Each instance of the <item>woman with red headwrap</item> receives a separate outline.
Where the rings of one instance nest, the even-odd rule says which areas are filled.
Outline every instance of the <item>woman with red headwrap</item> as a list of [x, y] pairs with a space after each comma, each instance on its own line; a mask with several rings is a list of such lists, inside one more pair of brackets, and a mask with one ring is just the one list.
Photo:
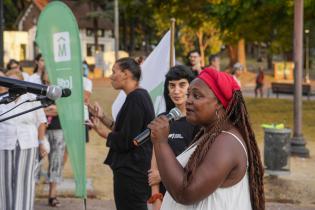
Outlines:
[[199, 76], [191, 82], [188, 92], [188, 98], [186, 104], [186, 118], [190, 123], [202, 126], [201, 130], [194, 139], [192, 145], [176, 158], [167, 141], [169, 129], [169, 124], [166, 116], [161, 116], [150, 123], [151, 135], [160, 175], [167, 190], [161, 209], [166, 210], [190, 210], [194, 209], [203, 210], [265, 210], [263, 183], [263, 169], [255, 136], [250, 124], [244, 100], [239, 87], [231, 75], [208, 68], [203, 70]]

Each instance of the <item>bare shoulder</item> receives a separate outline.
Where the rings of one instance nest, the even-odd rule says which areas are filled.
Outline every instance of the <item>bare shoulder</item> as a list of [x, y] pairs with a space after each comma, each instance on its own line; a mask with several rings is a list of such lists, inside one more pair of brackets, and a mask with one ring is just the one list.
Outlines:
[[[245, 160], [245, 164], [246, 162], [246, 154], [241, 144], [242, 143], [246, 150], [246, 146], [241, 134], [240, 133], [237, 129], [231, 129], [231, 130], [223, 132], [220, 133], [216, 138], [211, 146], [211, 147], [207, 155], [209, 159], [210, 158], [221, 159], [221, 161], [225, 161], [229, 162], [234, 166]], [[241, 142], [241, 143], [237, 140], [238, 138]]]

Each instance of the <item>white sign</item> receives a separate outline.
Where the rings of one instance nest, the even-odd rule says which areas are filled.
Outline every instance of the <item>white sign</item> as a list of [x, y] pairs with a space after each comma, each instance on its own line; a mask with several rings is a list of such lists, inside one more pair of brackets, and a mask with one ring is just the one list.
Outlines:
[[69, 32], [61, 32], [53, 34], [53, 40], [54, 54], [54, 58], [55, 62], [57, 62], [70, 61], [71, 59], [70, 43], [70, 39]]

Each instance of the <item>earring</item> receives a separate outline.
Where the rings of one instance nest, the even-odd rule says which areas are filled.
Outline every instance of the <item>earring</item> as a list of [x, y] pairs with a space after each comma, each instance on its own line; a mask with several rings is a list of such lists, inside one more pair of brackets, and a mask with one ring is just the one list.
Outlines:
[[217, 118], [219, 119], [218, 110], [217, 108], [215, 112]]

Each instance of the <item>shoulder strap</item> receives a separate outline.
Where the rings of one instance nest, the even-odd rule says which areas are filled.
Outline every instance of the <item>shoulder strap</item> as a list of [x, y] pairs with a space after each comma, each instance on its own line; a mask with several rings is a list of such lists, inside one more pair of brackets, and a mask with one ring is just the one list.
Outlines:
[[238, 137], [234, 134], [230, 132], [226, 131], [221, 131], [224, 133], [226, 133], [232, 135], [241, 145], [245, 152], [247, 160], [247, 166], [248, 164], [248, 156], [246, 148], [242, 141], [241, 141], [239, 137]]

